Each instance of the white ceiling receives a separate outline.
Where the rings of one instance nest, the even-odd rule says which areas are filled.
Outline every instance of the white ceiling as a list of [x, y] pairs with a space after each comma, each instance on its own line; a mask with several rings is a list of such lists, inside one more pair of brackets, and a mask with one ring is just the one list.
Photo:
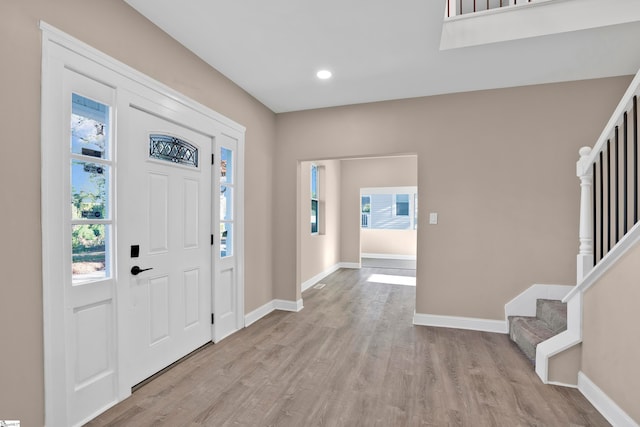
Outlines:
[[[282, 112], [447, 93], [622, 75], [635, 74], [640, 66], [638, 43], [640, 39], [640, 22], [444, 51], [439, 50], [445, 0], [326, 0], [319, 2], [294, 0], [124, 0], [181, 43], [275, 112]], [[319, 81], [314, 74], [321, 68], [331, 69], [335, 76], [328, 81]]]

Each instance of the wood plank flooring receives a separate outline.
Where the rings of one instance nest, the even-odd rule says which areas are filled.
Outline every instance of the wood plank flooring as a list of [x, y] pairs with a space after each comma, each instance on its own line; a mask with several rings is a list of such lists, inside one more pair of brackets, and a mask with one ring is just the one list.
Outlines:
[[208, 346], [140, 388], [128, 399], [112, 408], [88, 424], [92, 426], [330, 426], [601, 426], [609, 425], [577, 390], [542, 384], [524, 355], [511, 343], [506, 335], [412, 325], [415, 287], [366, 282], [370, 274], [413, 275], [413, 270], [363, 268], [359, 270], [340, 270], [323, 280], [324, 289], [310, 289], [303, 294], [305, 308], [299, 313], [275, 312], [217, 344]]

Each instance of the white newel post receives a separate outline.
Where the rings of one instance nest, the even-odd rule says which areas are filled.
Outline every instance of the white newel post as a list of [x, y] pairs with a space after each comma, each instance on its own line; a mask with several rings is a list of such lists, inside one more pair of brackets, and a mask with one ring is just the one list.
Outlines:
[[579, 252], [577, 256], [577, 283], [578, 285], [593, 267], [593, 230], [592, 226], [593, 222], [592, 213], [592, 191], [593, 179], [588, 158], [591, 152], [591, 147], [582, 147], [579, 151], [580, 159], [577, 163], [577, 175], [580, 180], [581, 193], [580, 202], [579, 245]]

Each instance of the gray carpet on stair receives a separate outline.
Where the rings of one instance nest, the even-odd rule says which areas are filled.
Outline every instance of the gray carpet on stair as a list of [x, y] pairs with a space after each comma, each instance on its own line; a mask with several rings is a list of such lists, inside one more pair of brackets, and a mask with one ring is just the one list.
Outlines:
[[560, 301], [543, 299], [538, 299], [536, 303], [536, 317], [516, 316], [509, 316], [509, 333], [510, 337], [518, 346], [532, 363], [535, 363], [536, 348], [538, 344], [566, 330], [567, 326], [567, 310], [566, 305]]

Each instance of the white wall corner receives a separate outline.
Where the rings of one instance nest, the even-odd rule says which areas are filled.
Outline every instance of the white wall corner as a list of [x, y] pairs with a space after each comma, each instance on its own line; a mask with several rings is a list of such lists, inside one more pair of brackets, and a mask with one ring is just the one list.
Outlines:
[[274, 300], [268, 302], [262, 306], [245, 315], [245, 327], [247, 327], [264, 317], [276, 309]]
[[294, 301], [275, 299], [273, 301], [275, 309], [284, 311], [297, 312], [301, 311], [303, 308], [303, 300], [301, 299]]
[[508, 333], [508, 323], [504, 320], [498, 320], [474, 318], [466, 317], [448, 316], [417, 313], [414, 312], [413, 324], [420, 326], [428, 326], [461, 329], [505, 334]]
[[640, 425], [635, 421], [593, 382], [582, 372], [582, 371], [578, 373], [578, 389], [587, 399], [613, 426], [620, 427], [640, 427]]

